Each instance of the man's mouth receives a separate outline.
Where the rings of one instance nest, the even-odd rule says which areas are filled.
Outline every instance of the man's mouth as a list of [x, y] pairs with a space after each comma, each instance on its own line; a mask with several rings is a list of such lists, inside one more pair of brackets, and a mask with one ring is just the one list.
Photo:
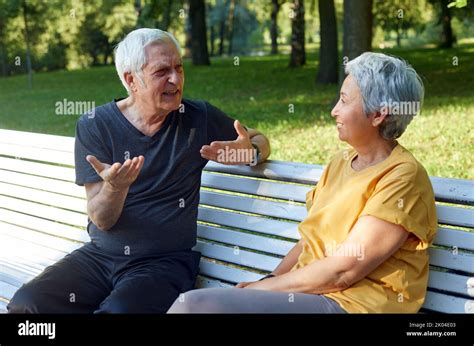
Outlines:
[[174, 90], [168, 91], [167, 91], [163, 93], [163, 95], [170, 96], [175, 96], [179, 93], [179, 89]]
[[342, 127], [344, 125], [342, 123], [338, 122], [337, 121], [336, 125], [338, 129]]

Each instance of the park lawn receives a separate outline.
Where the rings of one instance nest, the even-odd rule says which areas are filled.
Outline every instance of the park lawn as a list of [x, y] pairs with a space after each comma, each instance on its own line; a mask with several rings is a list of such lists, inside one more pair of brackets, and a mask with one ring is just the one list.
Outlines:
[[[272, 159], [321, 164], [326, 164], [335, 153], [348, 146], [338, 140], [335, 124], [330, 112], [339, 92], [337, 86], [316, 86], [314, 82], [317, 65], [317, 51], [309, 51], [307, 65], [299, 69], [287, 69], [288, 55], [253, 57], [240, 57], [237, 66], [234, 58], [214, 58], [210, 67], [196, 67], [185, 61], [186, 80], [184, 93], [187, 98], [207, 100], [250, 127], [259, 129], [270, 138], [272, 147]], [[425, 167], [430, 175], [455, 178], [474, 179], [474, 44], [465, 44], [456, 48], [442, 51], [428, 48], [410, 49], [388, 49], [383, 52], [403, 57], [409, 61], [424, 79], [426, 95], [421, 115], [415, 118], [399, 141], [403, 145], [410, 150]], [[60, 71], [34, 74], [33, 90], [27, 88], [25, 75], [0, 79], [0, 128], [73, 136], [75, 123], [79, 115], [55, 115], [56, 102], [67, 101], [93, 101], [98, 105], [126, 95], [113, 66], [106, 66], [74, 71]], [[452, 65], [457, 57], [458, 65]]]

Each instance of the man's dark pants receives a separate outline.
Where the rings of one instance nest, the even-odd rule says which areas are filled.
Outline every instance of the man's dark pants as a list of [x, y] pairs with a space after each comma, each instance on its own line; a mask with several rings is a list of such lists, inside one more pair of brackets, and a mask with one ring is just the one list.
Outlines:
[[21, 287], [15, 294], [7, 307], [9, 313], [165, 313], [180, 294], [194, 288], [195, 280], [199, 270], [200, 253], [193, 250], [188, 250], [157, 255], [134, 257], [125, 254], [117, 256], [105, 253], [91, 243], [87, 243], [56, 263], [48, 267], [38, 276]]

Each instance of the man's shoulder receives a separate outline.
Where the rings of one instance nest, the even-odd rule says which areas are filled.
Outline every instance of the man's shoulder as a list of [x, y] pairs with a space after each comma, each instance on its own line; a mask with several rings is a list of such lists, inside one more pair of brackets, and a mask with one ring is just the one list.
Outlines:
[[95, 107], [83, 114], [79, 117], [78, 122], [83, 122], [91, 120], [102, 122], [102, 121], [106, 121], [114, 117], [115, 116], [114, 103], [116, 101], [112, 101]]

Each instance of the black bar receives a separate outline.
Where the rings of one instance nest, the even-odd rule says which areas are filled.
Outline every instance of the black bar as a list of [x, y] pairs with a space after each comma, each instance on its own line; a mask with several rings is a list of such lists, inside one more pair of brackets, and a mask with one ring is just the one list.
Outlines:
[[[474, 315], [460, 314], [443, 315], [439, 314], [395, 315], [384, 314], [376, 315], [276, 315], [251, 314], [241, 315], [236, 314], [216, 315], [204, 315], [0, 315], [0, 346], [15, 345], [57, 345], [126, 344], [130, 345], [153, 344], [201, 344], [212, 345], [237, 344], [241, 345], [250, 344], [309, 344], [313, 345], [332, 344], [370, 344], [385, 345], [389, 344], [462, 345], [474, 345]], [[55, 323], [55, 339], [50, 339], [46, 336], [18, 335], [20, 322], [24, 333], [26, 325], [32, 328], [30, 323]], [[455, 333], [456, 335], [433, 336], [432, 332], [441, 333]], [[406, 332], [417, 332], [425, 335], [409, 336]], [[28, 331], [35, 332], [35, 328]]]

